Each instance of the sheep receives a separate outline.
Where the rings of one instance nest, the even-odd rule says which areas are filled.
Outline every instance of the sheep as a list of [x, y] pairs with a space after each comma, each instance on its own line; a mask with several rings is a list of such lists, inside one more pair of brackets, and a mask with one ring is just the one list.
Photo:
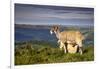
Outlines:
[[65, 43], [69, 43], [69, 42], [73, 44], [75, 44], [79, 46], [79, 53], [82, 54], [83, 54], [83, 47], [82, 42], [84, 39], [84, 37], [80, 31], [62, 31], [61, 33], [58, 26], [53, 26], [50, 31], [51, 34], [55, 33], [55, 34], [57, 38], [59, 43], [59, 39], [61, 43], [60, 46], [64, 47], [65, 54], [67, 51], [67, 46], [66, 48]]

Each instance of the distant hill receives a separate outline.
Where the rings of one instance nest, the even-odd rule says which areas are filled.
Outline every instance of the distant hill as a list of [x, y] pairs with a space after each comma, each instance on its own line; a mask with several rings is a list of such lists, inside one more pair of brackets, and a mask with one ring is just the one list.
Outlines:
[[41, 28], [44, 29], [50, 29], [51, 26], [47, 25], [32, 25], [20, 24], [15, 24], [15, 28], [30, 28], [41, 29]]
[[[15, 28], [31, 28], [35, 29], [33, 28], [38, 29], [49, 29], [54, 25], [33, 25], [21, 24], [15, 24]], [[59, 28], [66, 29], [70, 29], [68, 28], [77, 29], [75, 28], [80, 29], [80, 28], [83, 29], [92, 28], [93, 30], [93, 26], [78, 26], [66, 25], [57, 25], [61, 27]]]

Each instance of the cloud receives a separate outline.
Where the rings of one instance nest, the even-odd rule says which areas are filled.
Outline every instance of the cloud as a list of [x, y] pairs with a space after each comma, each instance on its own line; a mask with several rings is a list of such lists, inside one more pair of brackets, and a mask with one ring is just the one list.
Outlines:
[[[92, 22], [94, 18], [94, 13], [92, 12], [94, 12], [93, 8], [78, 8], [64, 7], [59, 7], [55, 6], [57, 7], [47, 6], [32, 5], [22, 5], [16, 4], [15, 7], [15, 20], [17, 24], [17, 22], [22, 23], [27, 23], [25, 22], [30, 23], [36, 23], [34, 22], [38, 23], [42, 22], [41, 23], [45, 22], [44, 23], [46, 22], [50, 23], [54, 21], [55, 22], [60, 22], [58, 21], [63, 22], [67, 22], [71, 21], [69, 22], [73, 23], [80, 21], [84, 21], [82, 22], [83, 23], [87, 21], [88, 22], [90, 23], [90, 20], [92, 24], [94, 22]], [[83, 20], [87, 20], [85, 21]]]

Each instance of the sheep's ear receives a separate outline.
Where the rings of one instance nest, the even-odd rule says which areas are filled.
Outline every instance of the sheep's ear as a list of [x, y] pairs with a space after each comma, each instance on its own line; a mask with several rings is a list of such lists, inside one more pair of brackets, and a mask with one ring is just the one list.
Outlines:
[[56, 31], [58, 27], [56, 26], [54, 28]]
[[56, 29], [59, 29], [59, 26], [56, 26]]
[[53, 26], [53, 28], [57, 30], [58, 28], [59, 30], [59, 26], [57, 25]]
[[55, 29], [56, 26], [51, 27]]

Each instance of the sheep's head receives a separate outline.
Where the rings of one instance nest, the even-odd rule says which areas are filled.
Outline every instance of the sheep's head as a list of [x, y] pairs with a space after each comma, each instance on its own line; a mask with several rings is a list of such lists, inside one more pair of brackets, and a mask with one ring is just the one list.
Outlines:
[[59, 27], [57, 26], [53, 26], [50, 31], [51, 34], [56, 33], [59, 29]]

